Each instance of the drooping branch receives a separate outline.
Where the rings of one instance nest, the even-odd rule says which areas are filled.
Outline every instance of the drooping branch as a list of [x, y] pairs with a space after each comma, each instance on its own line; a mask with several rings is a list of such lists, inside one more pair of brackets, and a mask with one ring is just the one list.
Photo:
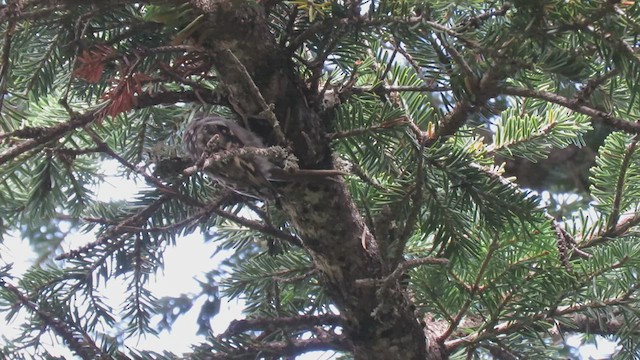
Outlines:
[[[4, 133], [0, 134], [0, 138], [13, 137], [29, 138], [29, 140], [23, 141], [7, 149], [0, 153], [0, 165], [12, 160], [21, 155], [62, 137], [76, 129], [83, 127], [98, 119], [102, 118], [101, 114], [104, 109], [104, 105], [75, 116], [68, 121], [44, 128], [37, 128], [29, 127], [17, 130], [10, 133]], [[145, 94], [141, 94], [138, 98], [138, 103], [137, 108], [143, 108], [161, 104], [174, 104], [181, 101], [198, 101], [203, 98], [208, 103], [226, 105], [226, 93], [223, 91], [208, 93], [200, 93], [196, 94], [196, 91], [179, 91], [177, 92], [169, 92]]]
[[71, 120], [41, 130], [41, 136], [21, 142], [7, 149], [0, 153], [0, 165], [1, 165], [27, 152], [52, 141], [54, 141], [62, 137], [68, 133], [76, 129], [86, 125], [98, 118], [102, 108], [98, 108], [87, 112], [87, 113], [73, 117]]
[[68, 322], [42, 309], [30, 299], [18, 288], [10, 284], [3, 279], [0, 279], [0, 287], [11, 294], [21, 306], [27, 309], [43, 322], [44, 325], [48, 327], [58, 336], [64, 341], [73, 352], [84, 360], [99, 359], [111, 359], [111, 356], [104, 352], [93, 340], [90, 335], [78, 327], [71, 327]]

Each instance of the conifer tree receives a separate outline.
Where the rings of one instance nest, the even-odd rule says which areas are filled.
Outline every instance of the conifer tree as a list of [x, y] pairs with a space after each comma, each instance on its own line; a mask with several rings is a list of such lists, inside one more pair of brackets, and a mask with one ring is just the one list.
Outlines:
[[[337, 0], [146, 0], [0, 0], [0, 228], [3, 235], [27, 238], [42, 258], [24, 275], [16, 275], [5, 261], [0, 269], [0, 311], [9, 322], [27, 315], [22, 336], [3, 339], [0, 358], [52, 358], [39, 339], [52, 336], [82, 359], [287, 359], [314, 350], [334, 351], [354, 359], [534, 359], [571, 357], [564, 340], [572, 334], [603, 335], [619, 342], [616, 358], [640, 358], [638, 290], [640, 175], [640, 56], [640, 5], [633, 1], [499, 0], [495, 1]], [[159, 298], [146, 288], [151, 277], [162, 269], [165, 248], [190, 246], [180, 236], [200, 231], [219, 248], [234, 249], [222, 268], [213, 264], [201, 291], [209, 297], [193, 330], [210, 335], [187, 354], [141, 350], [125, 340], [159, 331], [153, 316], [162, 315], [165, 328], [191, 305], [192, 298]], [[256, 141], [237, 136], [229, 147], [229, 125], [201, 143], [200, 156], [186, 153], [181, 141], [189, 123], [204, 116], [231, 120]], [[92, 190], [105, 180], [101, 167], [106, 161], [117, 162], [120, 175], [145, 183], [134, 198], [111, 202], [98, 199]], [[220, 334], [208, 331], [221, 299], [244, 298], [244, 315]], [[104, 283], [125, 280], [128, 300], [120, 309], [105, 303]], [[244, 169], [255, 193], [239, 190], [237, 183], [220, 182], [219, 170]], [[96, 239], [80, 247], [66, 244], [64, 233], [93, 230]]]

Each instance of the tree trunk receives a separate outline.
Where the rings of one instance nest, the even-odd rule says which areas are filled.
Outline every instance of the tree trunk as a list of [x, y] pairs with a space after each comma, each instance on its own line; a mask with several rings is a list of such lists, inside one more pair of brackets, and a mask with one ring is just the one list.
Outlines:
[[[441, 347], [433, 341], [427, 346], [424, 326], [418, 322], [413, 306], [400, 285], [396, 283], [380, 287], [380, 280], [389, 273], [379, 252], [377, 243], [359, 214], [342, 180], [334, 178], [309, 182], [295, 182], [282, 187], [282, 206], [300, 235], [304, 247], [312, 257], [315, 265], [322, 275], [323, 285], [335, 302], [345, 320], [344, 331], [352, 341], [355, 359], [427, 359], [427, 349], [436, 350], [428, 357], [436, 359], [442, 358]], [[289, 146], [298, 159], [301, 168], [314, 169], [329, 169], [333, 167], [329, 142], [325, 136], [325, 126], [320, 117], [309, 105], [302, 82], [296, 75], [289, 54], [285, 54], [273, 37], [261, 7], [227, 3], [214, 5], [207, 1], [193, 1], [208, 16], [200, 36], [204, 45], [215, 53], [214, 65], [223, 83], [227, 86], [234, 109], [243, 117], [255, 117], [267, 109], [252, 89], [246, 75], [250, 76], [268, 105], [274, 104], [273, 110], [283, 130], [287, 143], [278, 145]]]

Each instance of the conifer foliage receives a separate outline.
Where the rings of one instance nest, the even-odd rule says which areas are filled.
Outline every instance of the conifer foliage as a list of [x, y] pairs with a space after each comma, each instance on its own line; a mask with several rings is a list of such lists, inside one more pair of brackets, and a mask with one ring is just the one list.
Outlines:
[[[567, 358], [573, 356], [564, 340], [573, 334], [606, 336], [618, 343], [616, 358], [640, 358], [639, 305], [640, 103], [640, 5], [633, 1], [514, 0], [510, 1], [324, 0], [5, 0], [0, 2], [0, 224], [1, 235], [27, 238], [41, 257], [25, 274], [16, 274], [5, 260], [0, 265], [0, 312], [10, 322], [25, 320], [21, 336], [2, 339], [0, 358], [52, 358], [41, 339], [52, 337], [82, 359], [288, 359], [309, 351], [324, 350], [359, 359]], [[186, 294], [160, 299], [148, 289], [149, 280], [162, 269], [165, 248], [191, 246], [180, 236], [201, 231], [217, 249], [233, 249], [225, 263], [212, 265], [201, 286], [206, 299], [193, 330], [208, 336], [187, 354], [136, 349], [135, 338], [167, 329], [194, 304]], [[181, 149], [181, 136], [190, 120], [213, 114], [231, 119], [257, 135], [267, 147], [218, 152], [195, 162]], [[204, 164], [263, 156], [292, 176], [290, 181], [271, 181], [273, 198], [262, 201], [221, 185], [203, 171]], [[93, 193], [104, 180], [103, 163], [118, 163], [120, 175], [143, 183], [135, 197], [122, 201], [105, 201]], [[209, 331], [223, 299], [243, 298], [244, 313], [221, 334]], [[125, 282], [127, 301], [119, 308], [107, 302], [104, 283]], [[95, 234], [93, 241], [83, 245], [67, 243], [65, 235], [79, 230]]]

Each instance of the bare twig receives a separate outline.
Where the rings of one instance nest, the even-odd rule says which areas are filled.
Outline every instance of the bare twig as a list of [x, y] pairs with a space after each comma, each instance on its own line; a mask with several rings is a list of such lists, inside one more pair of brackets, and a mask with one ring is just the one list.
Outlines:
[[383, 186], [377, 181], [364, 172], [363, 170], [358, 164], [354, 163], [350, 163], [350, 167], [352, 172], [365, 183], [380, 191], [385, 192], [389, 190]]
[[444, 341], [446, 339], [455, 331], [472, 304], [480, 288], [480, 283], [484, 276], [486, 270], [490, 263], [493, 259], [493, 255], [500, 247], [496, 239], [490, 244], [487, 252], [481, 264], [470, 292], [467, 296], [467, 298], [460, 308], [456, 315], [453, 318], [453, 322], [450, 323], [447, 329], [439, 337], [440, 341]]
[[146, 93], [139, 94], [136, 98], [136, 103], [135, 108], [139, 109], [161, 104], [174, 104], [180, 102], [187, 102], [204, 101], [209, 104], [216, 105], [230, 106], [227, 100], [228, 92], [218, 89], [214, 91], [189, 90], [187, 91], [170, 91], [155, 93]]
[[282, 36], [279, 42], [280, 47], [284, 48], [293, 35], [293, 31], [296, 19], [299, 11], [298, 6], [294, 4], [291, 9], [289, 13], [289, 18], [286, 26]]
[[232, 61], [237, 73], [241, 78], [244, 83], [242, 87], [245, 90], [250, 92], [244, 96], [251, 96], [254, 102], [260, 106], [261, 110], [260, 114], [240, 114], [246, 116], [261, 117], [266, 119], [270, 124], [273, 129], [274, 133], [279, 144], [285, 144], [285, 137], [271, 105], [266, 102], [252, 78], [245, 67], [230, 49], [226, 49], [222, 51], [225, 55], [226, 58]]
[[127, 168], [138, 174], [143, 176], [146, 180], [154, 185], [158, 190], [167, 195], [178, 198], [187, 203], [193, 206], [201, 207], [204, 206], [201, 202], [195, 199], [179, 193], [179, 192], [171, 187], [166, 185], [157, 178], [149, 174], [144, 169], [135, 166], [126, 160], [110, 148], [105, 142], [101, 140], [97, 134], [87, 127], [85, 130], [100, 149], [103, 152]]
[[463, 31], [467, 28], [471, 27], [476, 28], [480, 27], [484, 22], [493, 17], [504, 16], [506, 15], [507, 11], [511, 9], [512, 5], [508, 2], [506, 2], [498, 9], [485, 12], [479, 15], [474, 17], [470, 17], [464, 20], [460, 25], [459, 30]]
[[615, 69], [611, 70], [600, 76], [595, 77], [586, 82], [582, 87], [580, 91], [574, 94], [572, 101], [579, 103], [583, 103], [588, 100], [596, 89], [603, 84], [608, 80], [620, 73], [620, 68]]
[[201, 84], [196, 81], [191, 80], [183, 77], [173, 71], [168, 65], [164, 64], [160, 64], [161, 71], [174, 81], [190, 86], [193, 90], [196, 97], [202, 102], [203, 100], [200, 95], [202, 93], [207, 93], [211, 91], [206, 88]]
[[407, 242], [412, 234], [420, 216], [420, 212], [424, 205], [422, 202], [423, 196], [424, 170], [424, 145], [421, 145], [417, 151], [418, 163], [416, 167], [415, 176], [416, 181], [411, 198], [411, 209], [404, 224], [404, 227], [399, 237], [396, 241], [398, 242], [392, 250], [391, 258], [393, 262], [390, 264], [393, 269], [396, 265], [395, 262], [400, 261], [404, 252]]
[[0, 139], [10, 138], [12, 137], [26, 139], [35, 139], [41, 136], [46, 133], [47, 128], [37, 127], [28, 127], [28, 126], [13, 131], [4, 133], [0, 133]]
[[[172, 231], [194, 223], [213, 214], [215, 210], [210, 204], [203, 207], [194, 214], [182, 220], [169, 225], [158, 227], [146, 227], [122, 225], [119, 227], [123, 232], [134, 233], [162, 233]], [[109, 225], [117, 225], [117, 222], [110, 220], [101, 218], [81, 217], [78, 219], [91, 223], [95, 223]]]
[[406, 125], [410, 123], [406, 116], [401, 116], [401, 117], [389, 120], [382, 123], [373, 125], [367, 128], [359, 128], [341, 132], [329, 133], [325, 136], [330, 140], [345, 138], [356, 136], [372, 132], [381, 131], [392, 128]]
[[302, 241], [297, 237], [289, 233], [280, 230], [272, 226], [265, 224], [252, 220], [247, 219], [226, 211], [216, 208], [213, 212], [217, 215], [232, 221], [253, 230], [255, 230], [265, 234], [270, 235], [288, 242], [296, 246], [302, 247]]
[[[449, 45], [439, 34], [438, 37], [441, 46], [444, 47], [454, 61], [460, 68], [465, 78], [470, 81], [477, 82], [477, 78], [470, 65], [466, 61], [462, 55], [454, 47]], [[461, 38], [458, 35], [457, 38]]]

